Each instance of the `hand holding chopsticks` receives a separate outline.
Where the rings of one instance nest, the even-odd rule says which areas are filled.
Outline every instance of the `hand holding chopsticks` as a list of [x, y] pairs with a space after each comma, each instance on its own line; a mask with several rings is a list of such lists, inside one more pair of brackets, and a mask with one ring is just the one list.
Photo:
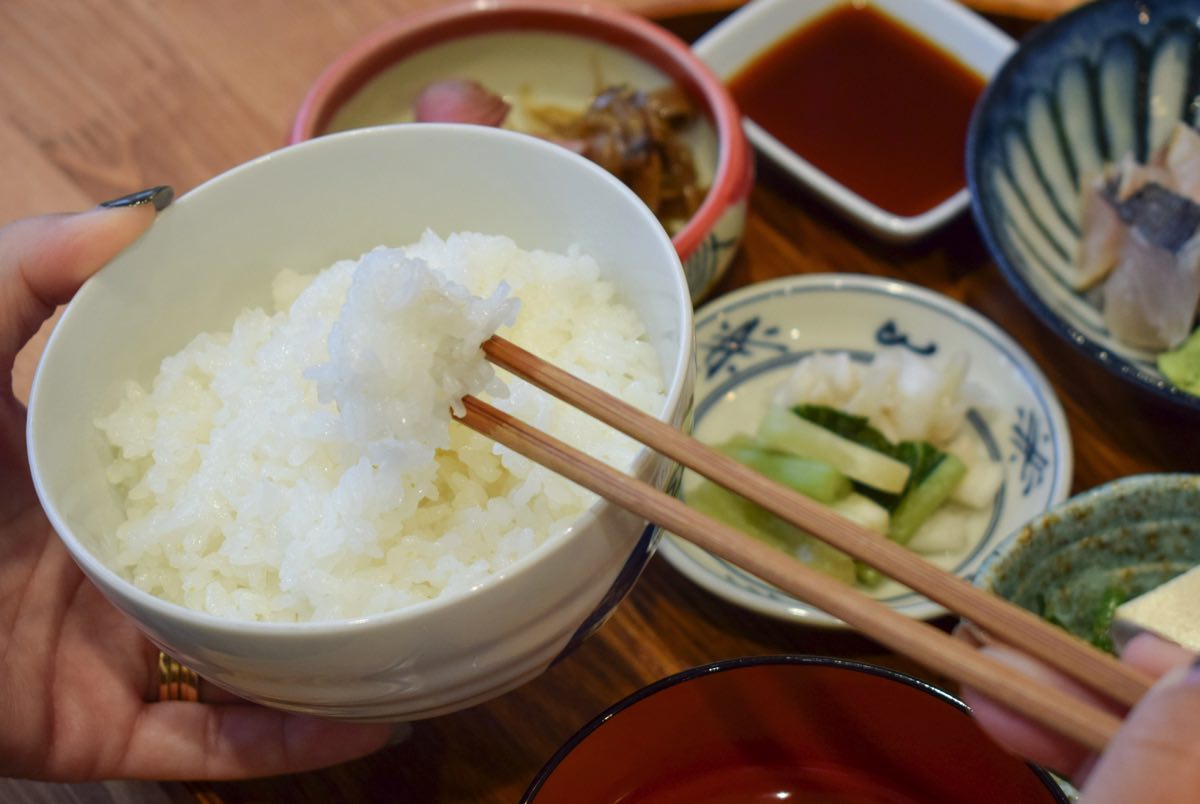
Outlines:
[[[899, 614], [884, 605], [735, 530], [699, 514], [676, 499], [644, 484], [477, 400], [468, 398], [463, 423], [624, 507], [839, 618], [887, 646], [963, 683], [985, 690], [990, 697], [1092, 748], [1102, 749], [1121, 722], [1111, 714], [1064, 697], [1059, 691], [1018, 675], [935, 628]], [[489, 360], [685, 466], [760, 505], [793, 524], [962, 615], [996, 639], [1026, 651], [1123, 705], [1133, 705], [1150, 686], [1149, 678], [1018, 607], [974, 587], [898, 545], [861, 528], [799, 494], [778, 485], [686, 435], [500, 338], [492, 338], [483, 345]]]

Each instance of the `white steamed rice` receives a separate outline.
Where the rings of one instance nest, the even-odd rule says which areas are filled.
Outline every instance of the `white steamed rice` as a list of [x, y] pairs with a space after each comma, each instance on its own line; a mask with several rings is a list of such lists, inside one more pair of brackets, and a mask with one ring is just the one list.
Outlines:
[[356, 260], [341, 261], [312, 278], [284, 270], [273, 283], [277, 313], [245, 309], [227, 333], [200, 335], [179, 353], [164, 360], [150, 390], [130, 382], [116, 411], [96, 422], [115, 449], [108, 478], [124, 493], [127, 518], [109, 546], [116, 568], [149, 593], [222, 617], [270, 621], [330, 620], [381, 612], [470, 589], [568, 528], [595, 499], [590, 493], [457, 424], [450, 425], [449, 407], [466, 393], [491, 392], [494, 404], [622, 469], [630, 466], [638, 445], [515, 378], [497, 379], [477, 346], [494, 331], [645, 410], [659, 410], [665, 397], [661, 369], [636, 312], [621, 303], [592, 258], [572, 250], [567, 255], [521, 250], [509, 238], [461, 232], [442, 239], [430, 232], [402, 249], [377, 249]]

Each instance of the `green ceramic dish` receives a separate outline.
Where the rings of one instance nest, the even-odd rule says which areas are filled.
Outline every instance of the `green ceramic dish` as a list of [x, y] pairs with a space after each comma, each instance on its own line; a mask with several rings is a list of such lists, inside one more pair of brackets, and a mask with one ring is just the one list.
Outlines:
[[1020, 605], [1101, 646], [1111, 649], [1108, 632], [1113, 609], [1122, 602], [1145, 592], [1200, 563], [1200, 474], [1156, 474], [1127, 477], [1095, 488], [1038, 517], [1005, 540], [980, 567], [976, 584]]

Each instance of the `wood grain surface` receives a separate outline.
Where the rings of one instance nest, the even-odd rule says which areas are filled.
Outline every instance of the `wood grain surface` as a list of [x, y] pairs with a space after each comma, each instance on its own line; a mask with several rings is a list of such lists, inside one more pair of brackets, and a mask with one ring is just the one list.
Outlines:
[[[226, 169], [281, 145], [305, 89], [334, 55], [382, 23], [437, 0], [5, 0], [0, 6], [0, 219], [79, 208], [150, 185], [169, 183], [181, 192]], [[391, 747], [365, 760], [318, 772], [251, 782], [193, 785], [137, 784], [66, 786], [0, 781], [0, 799], [7, 801], [85, 801], [326, 802], [331, 801], [514, 802], [540, 767], [576, 730], [610, 705], [648, 683], [691, 666], [743, 655], [798, 653], [847, 657], [930, 675], [853, 632], [806, 628], [753, 615], [699, 590], [660, 559], [654, 559], [632, 593], [598, 634], [538, 679], [499, 699], [464, 712], [412, 725]], [[1015, 338], [1049, 377], [1066, 411], [1075, 445], [1075, 492], [1130, 473], [1200, 470], [1194, 419], [1135, 393], [1087, 360], [1044, 326], [1020, 302], [989, 258], [969, 216], [963, 216], [925, 242], [903, 248], [881, 244], [847, 224], [762, 161], [743, 248], [717, 292], [785, 274], [836, 271], [896, 277], [936, 289], [982, 312]], [[732, 3], [702, 3], [703, 14], [686, 14], [686, 7], [658, 5], [665, 25], [688, 39], [701, 33]], [[24, 355], [19, 384], [27, 380], [37, 346]], [[654, 10], [655, 1], [624, 0], [627, 7]]]

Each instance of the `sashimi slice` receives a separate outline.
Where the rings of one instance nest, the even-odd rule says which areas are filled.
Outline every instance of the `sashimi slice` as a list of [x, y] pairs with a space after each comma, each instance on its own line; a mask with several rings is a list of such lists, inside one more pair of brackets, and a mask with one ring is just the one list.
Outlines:
[[1086, 290], [1104, 279], [1117, 263], [1123, 247], [1127, 230], [1107, 196], [1108, 185], [1103, 176], [1084, 183], [1080, 201], [1082, 235], [1079, 241], [1074, 263], [1075, 273], [1067, 278], [1074, 290]]
[[1181, 195], [1200, 204], [1200, 133], [1185, 123], [1179, 121], [1173, 130], [1165, 151], [1163, 161], [1172, 178], [1175, 190]]
[[1135, 227], [1126, 240], [1121, 259], [1104, 286], [1103, 314], [1106, 325], [1117, 338], [1131, 345], [1155, 351], [1172, 347], [1183, 341], [1191, 330], [1200, 296], [1200, 236], [1195, 236], [1176, 252], [1150, 243], [1144, 231]]
[[1158, 183], [1148, 183], [1131, 195], [1114, 203], [1115, 212], [1121, 220], [1141, 233], [1147, 243], [1177, 255], [1200, 229], [1200, 206]]
[[1113, 199], [1122, 202], [1128, 200], [1148, 185], [1159, 185], [1169, 189], [1173, 188], [1173, 177], [1164, 164], [1156, 162], [1141, 164], [1130, 154], [1126, 154], [1116, 168], [1114, 181], [1111, 186]]

